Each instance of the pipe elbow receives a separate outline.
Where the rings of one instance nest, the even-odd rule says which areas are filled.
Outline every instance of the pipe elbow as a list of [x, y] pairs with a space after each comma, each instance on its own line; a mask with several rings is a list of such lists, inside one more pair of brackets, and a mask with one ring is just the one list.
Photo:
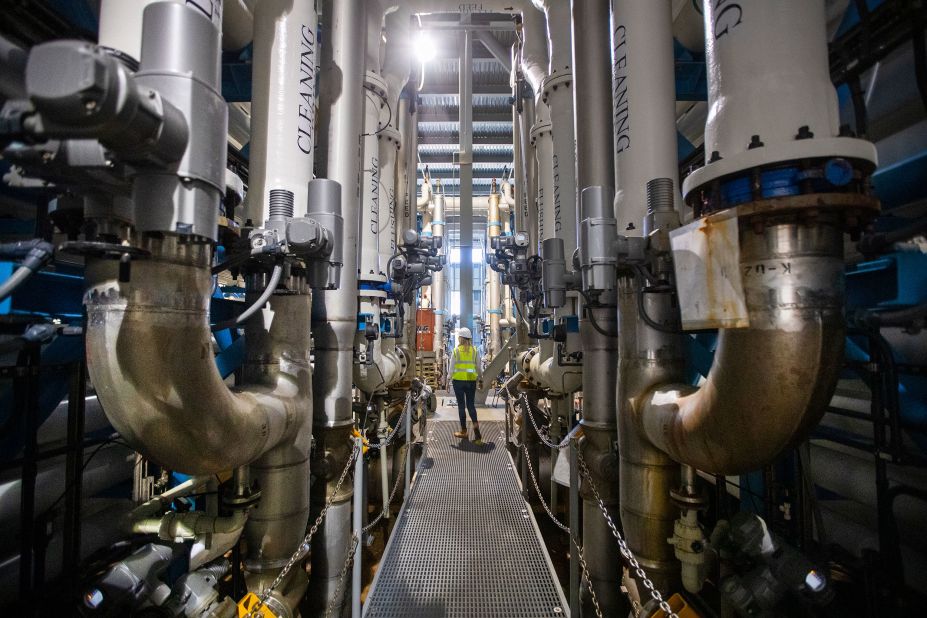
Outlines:
[[805, 438], [820, 419], [833, 392], [842, 362], [843, 322], [835, 316], [830, 319], [819, 317], [807, 320], [800, 331], [723, 331], [715, 360], [706, 382], [700, 388], [678, 385], [658, 388], [646, 395], [638, 408], [637, 423], [649, 440], [675, 460], [713, 474], [738, 474], [757, 469], [769, 463], [786, 449]]
[[235, 393], [225, 384], [214, 364], [207, 309], [212, 285], [207, 262], [195, 264], [150, 259], [134, 263], [131, 283], [119, 282], [115, 264], [94, 259], [88, 262], [86, 276], [89, 287], [84, 300], [88, 315], [86, 340], [88, 371], [106, 415], [127, 442], [135, 449], [166, 468], [192, 474], [212, 474], [252, 462], [272, 447], [297, 434], [311, 408], [311, 376], [308, 359], [280, 359], [281, 369], [274, 384], [262, 384]]
[[650, 441], [676, 461], [715, 474], [738, 474], [757, 469], [772, 461], [786, 449], [804, 439], [821, 418], [832, 395], [843, 364], [844, 322], [843, 318], [842, 237], [836, 228], [813, 230], [791, 226], [776, 226], [746, 239], [749, 243], [742, 246], [742, 262], [764, 257], [770, 248], [775, 256], [788, 256], [793, 275], [789, 284], [786, 279], [744, 282], [751, 327], [722, 330], [714, 360], [705, 382], [698, 389], [687, 385], [663, 385], [645, 394], [632, 406], [637, 426]]

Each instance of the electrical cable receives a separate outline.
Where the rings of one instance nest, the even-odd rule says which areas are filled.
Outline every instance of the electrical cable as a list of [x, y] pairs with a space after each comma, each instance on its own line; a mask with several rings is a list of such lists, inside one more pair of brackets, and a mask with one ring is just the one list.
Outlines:
[[283, 268], [281, 264], [276, 264], [271, 274], [270, 280], [259, 298], [250, 306], [235, 318], [215, 324], [211, 329], [214, 332], [231, 328], [243, 323], [253, 315], [265, 305], [274, 293], [279, 284], [283, 272]]
[[583, 308], [583, 310], [590, 323], [596, 331], [599, 334], [606, 337], [617, 337], [619, 333], [617, 331], [613, 332], [609, 332], [601, 328], [594, 315], [594, 307], [588, 296], [585, 292], [580, 290], [580, 293], [585, 302]]
[[377, 136], [385, 130], [390, 126], [393, 118], [393, 115], [391, 107], [388, 101], [384, 100], [384, 104], [388, 111], [388, 121], [382, 127], [378, 128], [375, 132], [371, 133], [363, 133], [360, 137], [373, 136]]
[[869, 234], [863, 236], [857, 244], [858, 250], [865, 255], [873, 255], [896, 243], [906, 241], [916, 236], [927, 233], [927, 218], [923, 218], [909, 225], [888, 232]]
[[33, 274], [33, 270], [25, 266], [20, 266], [15, 272], [0, 285], [0, 303], [9, 296], [23, 283]]
[[668, 327], [660, 324], [655, 321], [647, 314], [644, 299], [644, 294], [649, 293], [672, 293], [672, 288], [668, 286], [664, 288], [650, 287], [646, 285], [648, 277], [641, 266], [634, 266], [635, 275], [638, 282], [637, 299], [638, 309], [640, 318], [644, 321], [647, 326], [659, 332], [670, 334], [682, 334], [683, 331], [678, 327]]

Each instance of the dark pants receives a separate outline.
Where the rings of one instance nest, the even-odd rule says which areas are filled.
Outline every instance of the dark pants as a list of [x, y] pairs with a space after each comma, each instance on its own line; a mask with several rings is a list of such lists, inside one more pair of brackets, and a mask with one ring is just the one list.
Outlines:
[[466, 418], [465, 407], [469, 412], [470, 418], [474, 423], [478, 421], [475, 402], [476, 386], [476, 381], [468, 380], [453, 380], [452, 382], [454, 391], [458, 406], [460, 424], [462, 428], [466, 428]]

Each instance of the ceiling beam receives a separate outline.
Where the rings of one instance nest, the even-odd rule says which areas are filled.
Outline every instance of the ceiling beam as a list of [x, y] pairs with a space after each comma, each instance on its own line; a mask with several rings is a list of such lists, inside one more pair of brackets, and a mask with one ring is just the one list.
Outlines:
[[[418, 116], [419, 122], [442, 122], [457, 123], [459, 119], [458, 111], [456, 107], [447, 107], [440, 109], [420, 109]], [[512, 119], [512, 114], [510, 110], [498, 112], [477, 109], [473, 109], [473, 122], [504, 122], [511, 123]]]
[[[473, 153], [473, 163], [511, 163], [513, 159], [513, 154], [491, 153]], [[447, 153], [423, 153], [418, 157], [421, 163], [430, 165], [437, 164], [455, 164], [457, 160]]]
[[[459, 91], [459, 86], [456, 82], [446, 81], [429, 81], [426, 73], [425, 85], [419, 94], [424, 95], [458, 95]], [[496, 94], [511, 94], [511, 88], [509, 84], [501, 82], [490, 83], [475, 81], [473, 91], [473, 95]]]
[[[449, 132], [435, 132], [424, 135], [420, 131], [418, 139], [418, 145], [434, 145], [455, 144], [459, 142], [459, 134], [456, 130]], [[475, 126], [473, 140], [474, 145], [512, 145], [512, 139], [511, 130], [506, 134], [501, 134], [481, 135], [476, 131], [480, 130]]]

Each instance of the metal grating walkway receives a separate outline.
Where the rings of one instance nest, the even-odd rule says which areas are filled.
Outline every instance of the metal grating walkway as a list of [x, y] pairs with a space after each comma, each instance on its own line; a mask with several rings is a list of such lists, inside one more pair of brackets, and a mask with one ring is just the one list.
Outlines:
[[532, 513], [522, 498], [520, 485], [504, 443], [502, 422], [481, 422], [485, 444], [482, 448], [452, 437], [456, 422], [434, 422], [429, 430], [427, 456], [386, 548], [365, 605], [364, 615], [368, 618], [546, 618], [568, 616], [566, 603]]

